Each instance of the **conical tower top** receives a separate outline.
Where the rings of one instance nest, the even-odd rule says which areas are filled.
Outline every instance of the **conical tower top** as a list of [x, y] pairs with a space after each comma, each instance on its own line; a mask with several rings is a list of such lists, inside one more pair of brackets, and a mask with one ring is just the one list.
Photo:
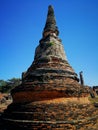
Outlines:
[[50, 34], [53, 34], [57, 36], [59, 33], [57, 25], [56, 27], [56, 22], [54, 12], [53, 6], [49, 5], [48, 10], [47, 18], [46, 23], [44, 28], [43, 35], [44, 38]]

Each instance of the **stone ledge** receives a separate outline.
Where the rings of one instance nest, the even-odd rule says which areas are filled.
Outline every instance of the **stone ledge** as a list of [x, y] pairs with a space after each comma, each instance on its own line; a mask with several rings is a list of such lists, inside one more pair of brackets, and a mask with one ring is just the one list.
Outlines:
[[51, 124], [75, 124], [82, 123], [86, 121], [86, 122], [89, 121], [93, 120], [98, 119], [98, 115], [96, 115], [96, 116], [83, 119], [79, 120], [75, 120], [65, 121], [45, 121], [47, 120], [43, 121], [39, 121], [27, 120], [17, 120], [13, 119], [3, 118], [3, 120], [14, 122], [18, 122], [31, 123], [35, 123], [39, 124], [37, 123]]

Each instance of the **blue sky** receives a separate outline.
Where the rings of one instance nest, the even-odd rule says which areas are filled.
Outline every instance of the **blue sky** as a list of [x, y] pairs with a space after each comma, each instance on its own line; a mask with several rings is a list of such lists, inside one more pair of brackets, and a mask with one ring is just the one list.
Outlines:
[[42, 37], [42, 33], [45, 23], [47, 14], [48, 6], [49, 4], [53, 5], [55, 13], [58, 29], [59, 27], [60, 34], [59, 36], [62, 40], [63, 45], [69, 62], [70, 64], [74, 69], [77, 74], [81, 71], [83, 71], [84, 79], [86, 85], [91, 85], [89, 86], [98, 85], [98, 30], [98, 0], [0, 0], [0, 79], [2, 79], [6, 80], [15, 77], [21, 77], [21, 72], [26, 71], [33, 61], [34, 57], [35, 49], [39, 43], [39, 41]]

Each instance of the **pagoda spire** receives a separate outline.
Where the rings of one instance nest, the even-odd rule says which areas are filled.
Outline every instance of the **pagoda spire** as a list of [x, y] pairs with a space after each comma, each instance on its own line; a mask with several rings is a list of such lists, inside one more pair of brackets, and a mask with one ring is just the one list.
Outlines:
[[43, 36], [44, 38], [50, 34], [54, 34], [54, 35], [58, 36], [59, 33], [58, 28], [56, 25], [55, 15], [54, 14], [54, 10], [52, 6], [50, 5], [49, 4], [48, 11], [48, 12], [45, 26], [43, 32]]

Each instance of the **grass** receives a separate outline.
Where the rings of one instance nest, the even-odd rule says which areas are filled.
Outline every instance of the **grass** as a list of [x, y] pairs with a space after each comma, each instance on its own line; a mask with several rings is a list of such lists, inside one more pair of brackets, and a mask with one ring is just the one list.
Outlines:
[[94, 97], [96, 98], [92, 98], [90, 97], [88, 98], [89, 100], [92, 104], [97, 103], [98, 103], [98, 96]]

